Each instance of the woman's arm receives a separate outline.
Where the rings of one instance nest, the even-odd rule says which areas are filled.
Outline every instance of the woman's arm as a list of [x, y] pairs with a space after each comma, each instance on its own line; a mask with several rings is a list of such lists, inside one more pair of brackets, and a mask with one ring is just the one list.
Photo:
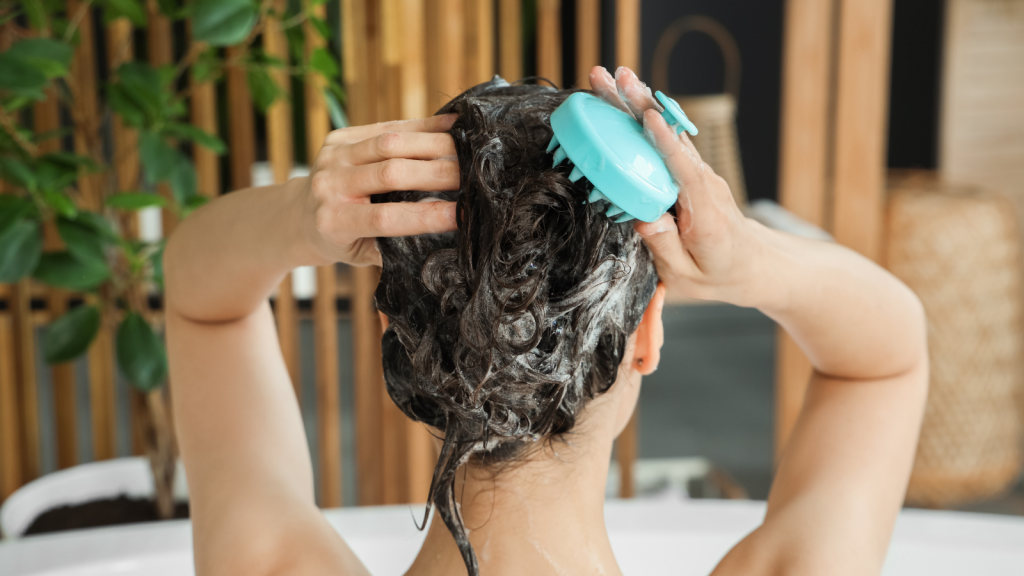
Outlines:
[[667, 214], [654, 223], [637, 223], [636, 228], [651, 249], [661, 279], [671, 289], [689, 296], [758, 308], [784, 326], [812, 361], [814, 372], [801, 414], [785, 449], [774, 480], [764, 524], [732, 551], [715, 571], [715, 576], [778, 574], [793, 575], [866, 575], [879, 573], [909, 477], [926, 396], [928, 367], [924, 313], [916, 296], [885, 270], [850, 250], [834, 244], [803, 239], [767, 229], [742, 215], [726, 183], [705, 164], [685, 133], [678, 137], [655, 110], [661, 109], [631, 71], [620, 69], [613, 80], [602, 68], [594, 68], [590, 82], [604, 99], [619, 97], [643, 123], [681, 187], [676, 219]]
[[361, 265], [379, 262], [374, 237], [454, 230], [454, 203], [370, 204], [368, 195], [391, 190], [445, 190], [459, 187], [457, 162], [431, 159], [454, 156], [454, 143], [446, 132], [454, 118], [437, 117], [425, 120], [360, 127], [332, 132], [318, 157], [310, 177], [294, 179], [285, 184], [235, 192], [215, 200], [181, 224], [168, 243], [165, 259], [167, 286], [166, 319], [175, 420], [189, 483], [196, 567], [199, 574], [366, 574], [365, 570], [323, 518], [315, 504], [311, 464], [299, 409], [280, 351], [268, 297], [287, 272], [298, 265], [344, 262]]

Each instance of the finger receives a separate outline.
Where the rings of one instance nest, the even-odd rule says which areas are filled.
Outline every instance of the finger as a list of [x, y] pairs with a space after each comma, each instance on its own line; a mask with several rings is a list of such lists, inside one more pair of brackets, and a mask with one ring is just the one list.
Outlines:
[[648, 137], [654, 144], [663, 157], [666, 164], [673, 176], [681, 186], [681, 194], [704, 182], [704, 164], [696, 150], [689, 141], [678, 136], [673, 128], [669, 127], [660, 114], [653, 110], [648, 110], [643, 117], [644, 130]]
[[345, 161], [352, 165], [371, 164], [394, 158], [402, 158], [426, 160], [455, 157], [456, 151], [453, 138], [446, 133], [402, 132], [387, 132], [347, 147], [341, 154]]
[[620, 97], [614, 80], [610, 73], [603, 66], [595, 66], [588, 77], [592, 88], [597, 95], [603, 100], [627, 113], [631, 113]]
[[685, 279], [698, 270], [691, 256], [684, 248], [675, 219], [669, 214], [664, 214], [658, 220], [649, 223], [640, 221], [634, 224], [634, 228], [644, 241], [650, 250], [660, 278], [664, 281], [672, 283]]
[[456, 202], [401, 202], [397, 203], [363, 204], [352, 204], [346, 212], [338, 226], [343, 226], [360, 237], [393, 237], [446, 232], [456, 230]]
[[435, 133], [449, 130], [457, 118], [457, 114], [447, 114], [420, 119], [384, 122], [375, 124], [351, 127], [333, 131], [327, 137], [325, 144], [335, 145], [340, 144], [351, 144], [362, 141], [387, 132], [426, 132]]
[[617, 91], [631, 113], [635, 116], [638, 121], [642, 121], [644, 112], [649, 109], [653, 109], [660, 113], [664, 110], [654, 97], [649, 87], [640, 80], [633, 71], [626, 67], [619, 67], [616, 71], [615, 79]]
[[[363, 195], [402, 190], [442, 191], [459, 189], [459, 169], [457, 161], [439, 160], [427, 161], [396, 158], [346, 169], [345, 193], [349, 195]], [[336, 177], [336, 171], [326, 173]]]

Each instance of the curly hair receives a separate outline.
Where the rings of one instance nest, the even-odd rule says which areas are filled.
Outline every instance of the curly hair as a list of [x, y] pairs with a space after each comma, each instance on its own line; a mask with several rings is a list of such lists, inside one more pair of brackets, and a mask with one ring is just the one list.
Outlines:
[[458, 192], [397, 191], [374, 198], [375, 202], [448, 200], [457, 202], [457, 232], [377, 240], [384, 266], [375, 296], [378, 309], [390, 318], [382, 339], [384, 374], [389, 395], [405, 415], [443, 431], [443, 443], [429, 490], [428, 514], [433, 503], [456, 541], [471, 576], [478, 576], [477, 561], [455, 500], [455, 471], [473, 455], [488, 464], [513, 460], [536, 441], [556, 438], [570, 431], [587, 401], [608, 390], [616, 379], [629, 336], [635, 331], [656, 288], [657, 277], [650, 253], [630, 223], [616, 224], [602, 214], [603, 206], [586, 203], [588, 191], [585, 180], [571, 182], [566, 166], [553, 168], [546, 146], [551, 138], [550, 115], [572, 92], [539, 85], [511, 85], [498, 77], [461, 93], [438, 112], [459, 114], [451, 129], [461, 173]]

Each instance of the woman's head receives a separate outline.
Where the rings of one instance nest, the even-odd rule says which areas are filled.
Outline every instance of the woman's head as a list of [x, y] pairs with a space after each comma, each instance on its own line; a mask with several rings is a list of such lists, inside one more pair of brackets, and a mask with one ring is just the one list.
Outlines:
[[458, 193], [393, 192], [374, 201], [421, 201], [437, 198], [458, 201], [457, 232], [401, 238], [378, 238], [384, 266], [375, 301], [389, 321], [382, 342], [385, 379], [390, 396], [407, 416], [441, 430], [444, 440], [429, 494], [474, 574], [476, 562], [454, 501], [455, 471], [473, 456], [495, 463], [509, 461], [540, 440], [554, 439], [571, 431], [587, 402], [609, 390], [617, 378], [630, 335], [637, 329], [658, 282], [651, 255], [629, 223], [615, 224], [601, 213], [600, 207], [586, 203], [586, 181], [571, 182], [566, 167], [552, 168], [551, 155], [544, 152], [552, 134], [548, 117], [571, 92], [535, 85], [510, 85], [498, 78], [459, 95], [440, 111], [460, 115], [451, 129], [461, 170]]

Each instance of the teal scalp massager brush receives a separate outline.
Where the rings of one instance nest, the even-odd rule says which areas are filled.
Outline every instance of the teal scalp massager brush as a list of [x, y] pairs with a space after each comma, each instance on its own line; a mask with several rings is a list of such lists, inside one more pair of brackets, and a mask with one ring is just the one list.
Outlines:
[[[604, 201], [610, 204], [605, 214], [616, 222], [625, 222], [635, 218], [647, 222], [653, 222], [675, 204], [679, 191], [660, 154], [646, 138], [641, 124], [631, 115], [588, 93], [578, 92], [568, 97], [551, 115], [551, 124], [554, 134], [546, 151], [554, 153], [554, 167], [568, 159], [573, 166], [570, 178], [574, 182], [585, 176], [593, 188], [588, 202]], [[696, 136], [697, 130], [676, 102], [659, 91], [656, 96], [666, 110], [661, 114], [678, 135], [683, 129]]]

